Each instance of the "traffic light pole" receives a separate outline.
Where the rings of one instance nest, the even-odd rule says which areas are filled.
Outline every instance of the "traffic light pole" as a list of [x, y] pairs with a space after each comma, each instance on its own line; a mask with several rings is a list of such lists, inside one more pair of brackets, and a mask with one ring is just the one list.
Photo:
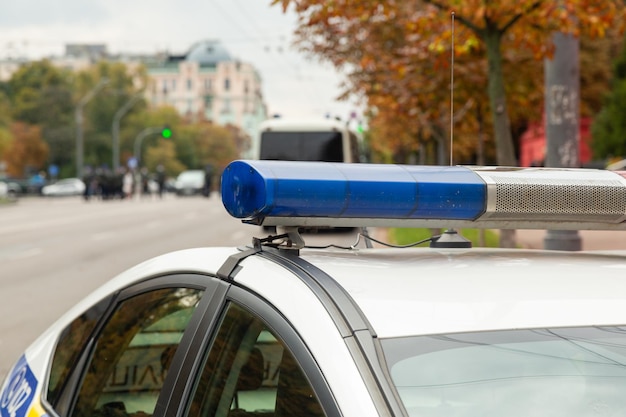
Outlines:
[[136, 137], [134, 141], [134, 156], [137, 162], [138, 166], [140, 166], [141, 156], [141, 146], [144, 138], [149, 135], [154, 134], [160, 133], [163, 131], [163, 127], [148, 127], [141, 131]]

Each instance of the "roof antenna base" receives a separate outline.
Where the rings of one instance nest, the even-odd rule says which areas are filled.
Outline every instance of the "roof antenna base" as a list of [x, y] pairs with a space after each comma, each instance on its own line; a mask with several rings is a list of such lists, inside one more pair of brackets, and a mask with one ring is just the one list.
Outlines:
[[293, 250], [297, 251], [305, 247], [305, 243], [299, 232], [299, 227], [289, 226], [287, 227], [277, 227], [278, 234], [269, 236], [265, 238], [253, 238], [253, 246], [259, 249], [263, 246], [270, 246], [279, 249]]
[[439, 236], [433, 237], [430, 244], [430, 248], [472, 248], [472, 242], [461, 235], [454, 229], [447, 230]]

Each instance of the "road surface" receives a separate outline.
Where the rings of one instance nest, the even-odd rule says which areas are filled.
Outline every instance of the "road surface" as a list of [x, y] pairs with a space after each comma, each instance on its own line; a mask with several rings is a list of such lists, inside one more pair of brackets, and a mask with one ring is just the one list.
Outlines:
[[228, 216], [217, 197], [205, 198], [198, 197], [180, 198], [168, 196], [162, 200], [148, 199], [141, 201], [84, 201], [77, 197], [50, 199], [33, 197], [22, 199], [15, 204], [0, 206], [0, 381], [6, 373], [10, 365], [33, 340], [67, 309], [102, 283], [135, 264], [151, 257], [173, 250], [199, 246], [220, 245], [241, 245], [249, 243], [252, 226], [244, 225]]

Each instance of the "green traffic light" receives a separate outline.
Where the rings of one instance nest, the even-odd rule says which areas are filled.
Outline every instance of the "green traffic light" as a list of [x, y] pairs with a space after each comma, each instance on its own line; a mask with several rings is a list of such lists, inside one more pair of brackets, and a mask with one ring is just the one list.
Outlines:
[[163, 138], [170, 138], [172, 136], [172, 132], [171, 129], [167, 128], [163, 128], [161, 134]]

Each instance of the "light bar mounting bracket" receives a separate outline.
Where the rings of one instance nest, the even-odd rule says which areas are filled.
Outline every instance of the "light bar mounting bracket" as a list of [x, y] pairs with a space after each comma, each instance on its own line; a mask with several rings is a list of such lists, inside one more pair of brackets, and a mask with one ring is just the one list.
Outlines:
[[277, 227], [277, 235], [270, 235], [265, 238], [253, 238], [253, 244], [255, 248], [260, 248], [265, 245], [280, 249], [297, 250], [301, 249], [305, 247], [305, 243], [299, 231], [299, 228], [294, 226], [289, 226], [285, 227]]

